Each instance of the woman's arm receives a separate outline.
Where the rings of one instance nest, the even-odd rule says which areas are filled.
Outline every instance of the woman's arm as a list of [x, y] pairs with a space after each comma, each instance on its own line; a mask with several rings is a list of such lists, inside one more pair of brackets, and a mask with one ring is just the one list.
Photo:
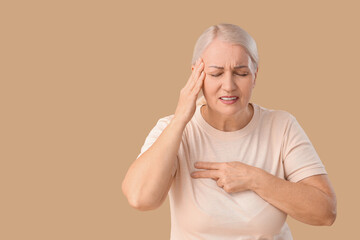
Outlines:
[[292, 217], [304, 223], [315, 225], [332, 225], [336, 218], [336, 208], [337, 203], [336, 196], [327, 175], [324, 174], [311, 176], [296, 183], [281, 179], [257, 167], [254, 172], [251, 191], [252, 190], [269, 203], [278, 208]]
[[202, 87], [206, 75], [204, 71], [204, 64], [200, 57], [192, 68], [192, 73], [185, 86], [181, 89], [178, 104], [174, 116], [167, 127], [162, 131], [160, 135], [147, 151], [144, 152], [130, 167], [122, 184], [122, 189], [130, 204], [134, 207], [140, 210], [149, 210], [154, 209], [161, 205], [165, 198], [173, 181], [172, 172], [177, 156], [182, 138], [183, 132], [187, 124], [192, 118], [196, 109], [196, 103], [197, 97]]
[[171, 121], [152, 145], [137, 159], [131, 165], [122, 183], [122, 188], [123, 192], [127, 198], [130, 205], [139, 210], [151, 210], [160, 206], [164, 200], [168, 192], [174, 177], [171, 174], [174, 167], [181, 141], [183, 131], [186, 125], [185, 123], [174, 118]]

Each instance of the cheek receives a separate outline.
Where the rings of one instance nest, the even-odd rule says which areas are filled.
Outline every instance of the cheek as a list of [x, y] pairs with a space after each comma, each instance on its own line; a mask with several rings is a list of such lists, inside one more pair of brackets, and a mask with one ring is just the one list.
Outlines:
[[239, 87], [245, 90], [247, 89], [251, 89], [253, 84], [253, 80], [252, 78], [248, 78], [248, 79], [245, 80], [247, 81], [241, 81]]

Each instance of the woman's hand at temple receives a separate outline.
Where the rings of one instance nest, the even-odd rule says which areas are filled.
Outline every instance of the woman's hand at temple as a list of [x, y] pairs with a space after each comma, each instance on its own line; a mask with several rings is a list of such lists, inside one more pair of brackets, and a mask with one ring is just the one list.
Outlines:
[[177, 119], [185, 124], [189, 122], [194, 114], [196, 109], [196, 101], [199, 93], [202, 87], [204, 79], [206, 74], [203, 70], [204, 68], [204, 64], [201, 58], [199, 58], [196, 63], [192, 72], [192, 73], [185, 86], [181, 89], [178, 104], [174, 115], [174, 119]]
[[174, 117], [157, 138], [155, 142], [132, 163], [122, 183], [122, 189], [131, 206], [140, 210], [150, 210], [158, 208], [165, 200], [176, 176], [172, 174], [177, 160], [177, 156], [186, 124], [190, 121], [196, 110], [196, 102], [198, 94], [202, 86], [205, 75], [203, 71], [204, 65], [200, 59], [193, 67], [193, 71], [186, 85], [181, 91], [177, 108]]
[[218, 186], [222, 188], [229, 193], [239, 192], [247, 190], [251, 190], [252, 186], [253, 173], [255, 173], [255, 167], [236, 161], [232, 162], [197, 162], [193, 165], [199, 169], [207, 169], [204, 171], [195, 171], [190, 175], [194, 178], [211, 178], [216, 181]]

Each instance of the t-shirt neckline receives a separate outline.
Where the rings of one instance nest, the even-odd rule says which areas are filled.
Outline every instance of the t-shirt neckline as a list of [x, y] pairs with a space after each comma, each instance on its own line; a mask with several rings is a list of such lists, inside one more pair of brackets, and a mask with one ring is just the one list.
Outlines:
[[208, 123], [206, 122], [201, 113], [200, 108], [207, 104], [198, 105], [196, 109], [195, 115], [195, 119], [205, 132], [215, 137], [223, 139], [236, 138], [244, 136], [253, 130], [255, 127], [259, 117], [259, 107], [257, 104], [253, 103], [249, 103], [253, 106], [254, 112], [254, 113], [250, 121], [246, 126], [241, 129], [234, 131], [227, 132], [219, 130], [215, 128]]

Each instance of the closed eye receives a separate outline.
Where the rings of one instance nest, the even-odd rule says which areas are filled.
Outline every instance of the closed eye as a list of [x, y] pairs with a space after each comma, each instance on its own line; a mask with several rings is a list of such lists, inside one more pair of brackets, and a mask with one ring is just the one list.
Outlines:
[[[211, 76], [216, 77], [220, 76], [222, 73], [215, 75], [214, 74], [210, 74]], [[235, 74], [241, 76], [246, 76], [249, 74], [245, 73], [247, 74]]]

